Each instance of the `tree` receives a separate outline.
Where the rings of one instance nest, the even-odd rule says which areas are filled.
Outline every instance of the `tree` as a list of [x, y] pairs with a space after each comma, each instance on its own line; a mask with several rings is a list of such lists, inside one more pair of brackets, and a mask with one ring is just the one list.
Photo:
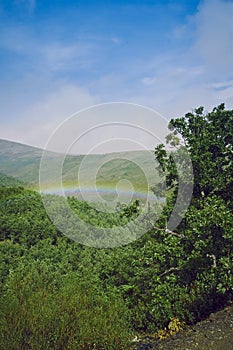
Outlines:
[[[230, 206], [233, 193], [233, 181], [232, 177], [233, 169], [233, 110], [225, 110], [224, 104], [220, 104], [219, 106], [214, 108], [212, 112], [206, 114], [203, 107], [196, 108], [193, 113], [187, 113], [184, 117], [171, 120], [169, 128], [173, 132], [168, 136], [167, 140], [170, 145], [174, 145], [174, 136], [178, 133], [181, 135], [185, 143], [185, 146], [189, 152], [192, 162], [194, 177], [194, 181], [193, 198], [201, 198], [213, 194], [220, 195]], [[174, 165], [172, 169], [170, 158], [161, 146], [157, 146], [155, 153], [157, 159], [165, 169], [169, 171], [169, 183], [174, 185], [175, 176]]]
[[[155, 150], [155, 156], [165, 174], [169, 196], [165, 213], [169, 217], [177, 197], [178, 189], [180, 182], [178, 178], [179, 162], [175, 161], [176, 157], [182, 161], [182, 151], [184, 147], [188, 150], [192, 163], [194, 178], [192, 199], [191, 204], [181, 222], [177, 228], [186, 257], [181, 263], [180, 273], [181, 279], [185, 277], [189, 284], [196, 286], [199, 282], [208, 289], [208, 298], [214, 304], [219, 293], [232, 293], [232, 281], [233, 267], [231, 262], [233, 255], [232, 206], [233, 184], [233, 110], [225, 110], [225, 105], [221, 104], [210, 112], [205, 112], [203, 107], [196, 108], [193, 113], [188, 113], [183, 117], [171, 120], [169, 127], [171, 132], [167, 137], [167, 144], [172, 150], [167, 151], [164, 145], [158, 145]], [[185, 181], [185, 174], [181, 176], [181, 181]], [[178, 135], [183, 137], [179, 139]], [[200, 282], [202, 279], [205, 283]]]

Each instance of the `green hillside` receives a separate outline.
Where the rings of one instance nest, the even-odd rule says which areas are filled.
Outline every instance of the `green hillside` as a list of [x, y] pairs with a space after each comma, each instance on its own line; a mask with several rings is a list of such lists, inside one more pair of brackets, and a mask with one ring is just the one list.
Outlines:
[[0, 173], [0, 186], [3, 187], [16, 187], [25, 186], [26, 184], [24, 182], [19, 180], [12, 176], [8, 176], [4, 174]]
[[[64, 159], [64, 163], [62, 169], [62, 178], [64, 187], [77, 187], [79, 181], [81, 186], [90, 187], [94, 187], [93, 179], [93, 175], [96, 180], [97, 187], [113, 188], [115, 189], [120, 180], [127, 180], [132, 184], [134, 191], [145, 191], [156, 182], [155, 167], [153, 160], [153, 153], [145, 151], [134, 151], [127, 152], [91, 155], [86, 156], [80, 155], [77, 156], [69, 155]], [[6, 140], [0, 140], [0, 172], [9, 176], [13, 176], [22, 181], [31, 184], [37, 189], [39, 180], [40, 160], [44, 150], [37, 148]], [[47, 188], [56, 187], [56, 179], [55, 170], [58, 163], [63, 159], [63, 155], [52, 152], [46, 152], [46, 157], [48, 166], [45, 170], [46, 186]], [[124, 183], [122, 188], [126, 187], [130, 184]]]
[[[41, 149], [19, 143], [5, 140], [0, 140], [0, 172], [1, 172], [7, 175], [16, 177], [20, 180], [30, 183], [34, 184], [38, 184], [39, 174], [39, 169], [41, 157], [43, 152]], [[56, 158], [57, 154], [50, 152], [48, 153], [51, 154], [51, 159], [52, 157]]]

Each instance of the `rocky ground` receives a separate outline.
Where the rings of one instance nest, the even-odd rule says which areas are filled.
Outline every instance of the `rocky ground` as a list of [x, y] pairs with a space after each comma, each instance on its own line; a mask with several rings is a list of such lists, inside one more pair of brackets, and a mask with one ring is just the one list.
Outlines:
[[222, 310], [210, 315], [209, 318], [196, 324], [196, 325], [187, 327], [186, 329], [174, 335], [162, 340], [156, 339], [152, 337], [146, 337], [135, 343], [134, 350], [206, 350], [233, 350], [233, 305], [231, 305]]

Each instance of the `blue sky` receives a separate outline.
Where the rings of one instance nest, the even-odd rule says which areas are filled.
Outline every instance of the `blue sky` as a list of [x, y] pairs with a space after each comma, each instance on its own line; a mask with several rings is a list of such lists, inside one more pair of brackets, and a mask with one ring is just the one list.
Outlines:
[[119, 101], [141, 104], [155, 109], [167, 118], [179, 116], [201, 105], [209, 109], [224, 101], [227, 108], [233, 108], [233, 1], [219, 0], [143, 1], [127, 0], [123, 1], [33, 0], [0, 0], [0, 118], [1, 124], [0, 137], [43, 147], [48, 137], [57, 125], [70, 115], [83, 108], [100, 103]]

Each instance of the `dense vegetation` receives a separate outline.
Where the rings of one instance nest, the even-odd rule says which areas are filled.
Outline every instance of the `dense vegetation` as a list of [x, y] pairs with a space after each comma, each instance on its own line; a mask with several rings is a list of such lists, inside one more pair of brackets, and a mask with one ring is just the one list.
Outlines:
[[1, 187], [17, 187], [24, 186], [27, 185], [23, 182], [11, 176], [8, 176], [4, 174], [0, 173], [0, 181]]
[[[181, 134], [189, 151], [193, 165], [194, 179], [194, 188], [191, 204], [184, 218], [174, 232], [164, 229], [177, 195], [177, 170], [171, 152], [167, 152], [161, 144], [155, 148], [155, 155], [166, 174], [168, 193], [168, 203], [155, 226], [139, 239], [128, 245], [110, 249], [100, 249], [83, 246], [66, 238], [53, 225], [48, 218], [39, 194], [21, 187], [13, 187], [1, 186], [0, 194], [0, 349], [73, 349], [127, 349], [134, 336], [139, 332], [153, 333], [165, 327], [173, 317], [188, 323], [193, 323], [221, 307], [233, 296], [233, 228], [232, 223], [233, 123], [233, 111], [224, 110], [224, 105], [221, 105], [208, 114], [201, 107], [181, 118], [172, 120], [170, 124], [171, 133], [166, 141], [181, 151], [183, 146], [177, 137], [177, 131]], [[100, 215], [89, 208], [87, 203], [70, 198], [69, 203], [82, 219], [105, 227], [109, 227], [126, 221], [132, 216], [138, 215], [134, 204], [129, 208], [122, 207], [118, 215]]]

